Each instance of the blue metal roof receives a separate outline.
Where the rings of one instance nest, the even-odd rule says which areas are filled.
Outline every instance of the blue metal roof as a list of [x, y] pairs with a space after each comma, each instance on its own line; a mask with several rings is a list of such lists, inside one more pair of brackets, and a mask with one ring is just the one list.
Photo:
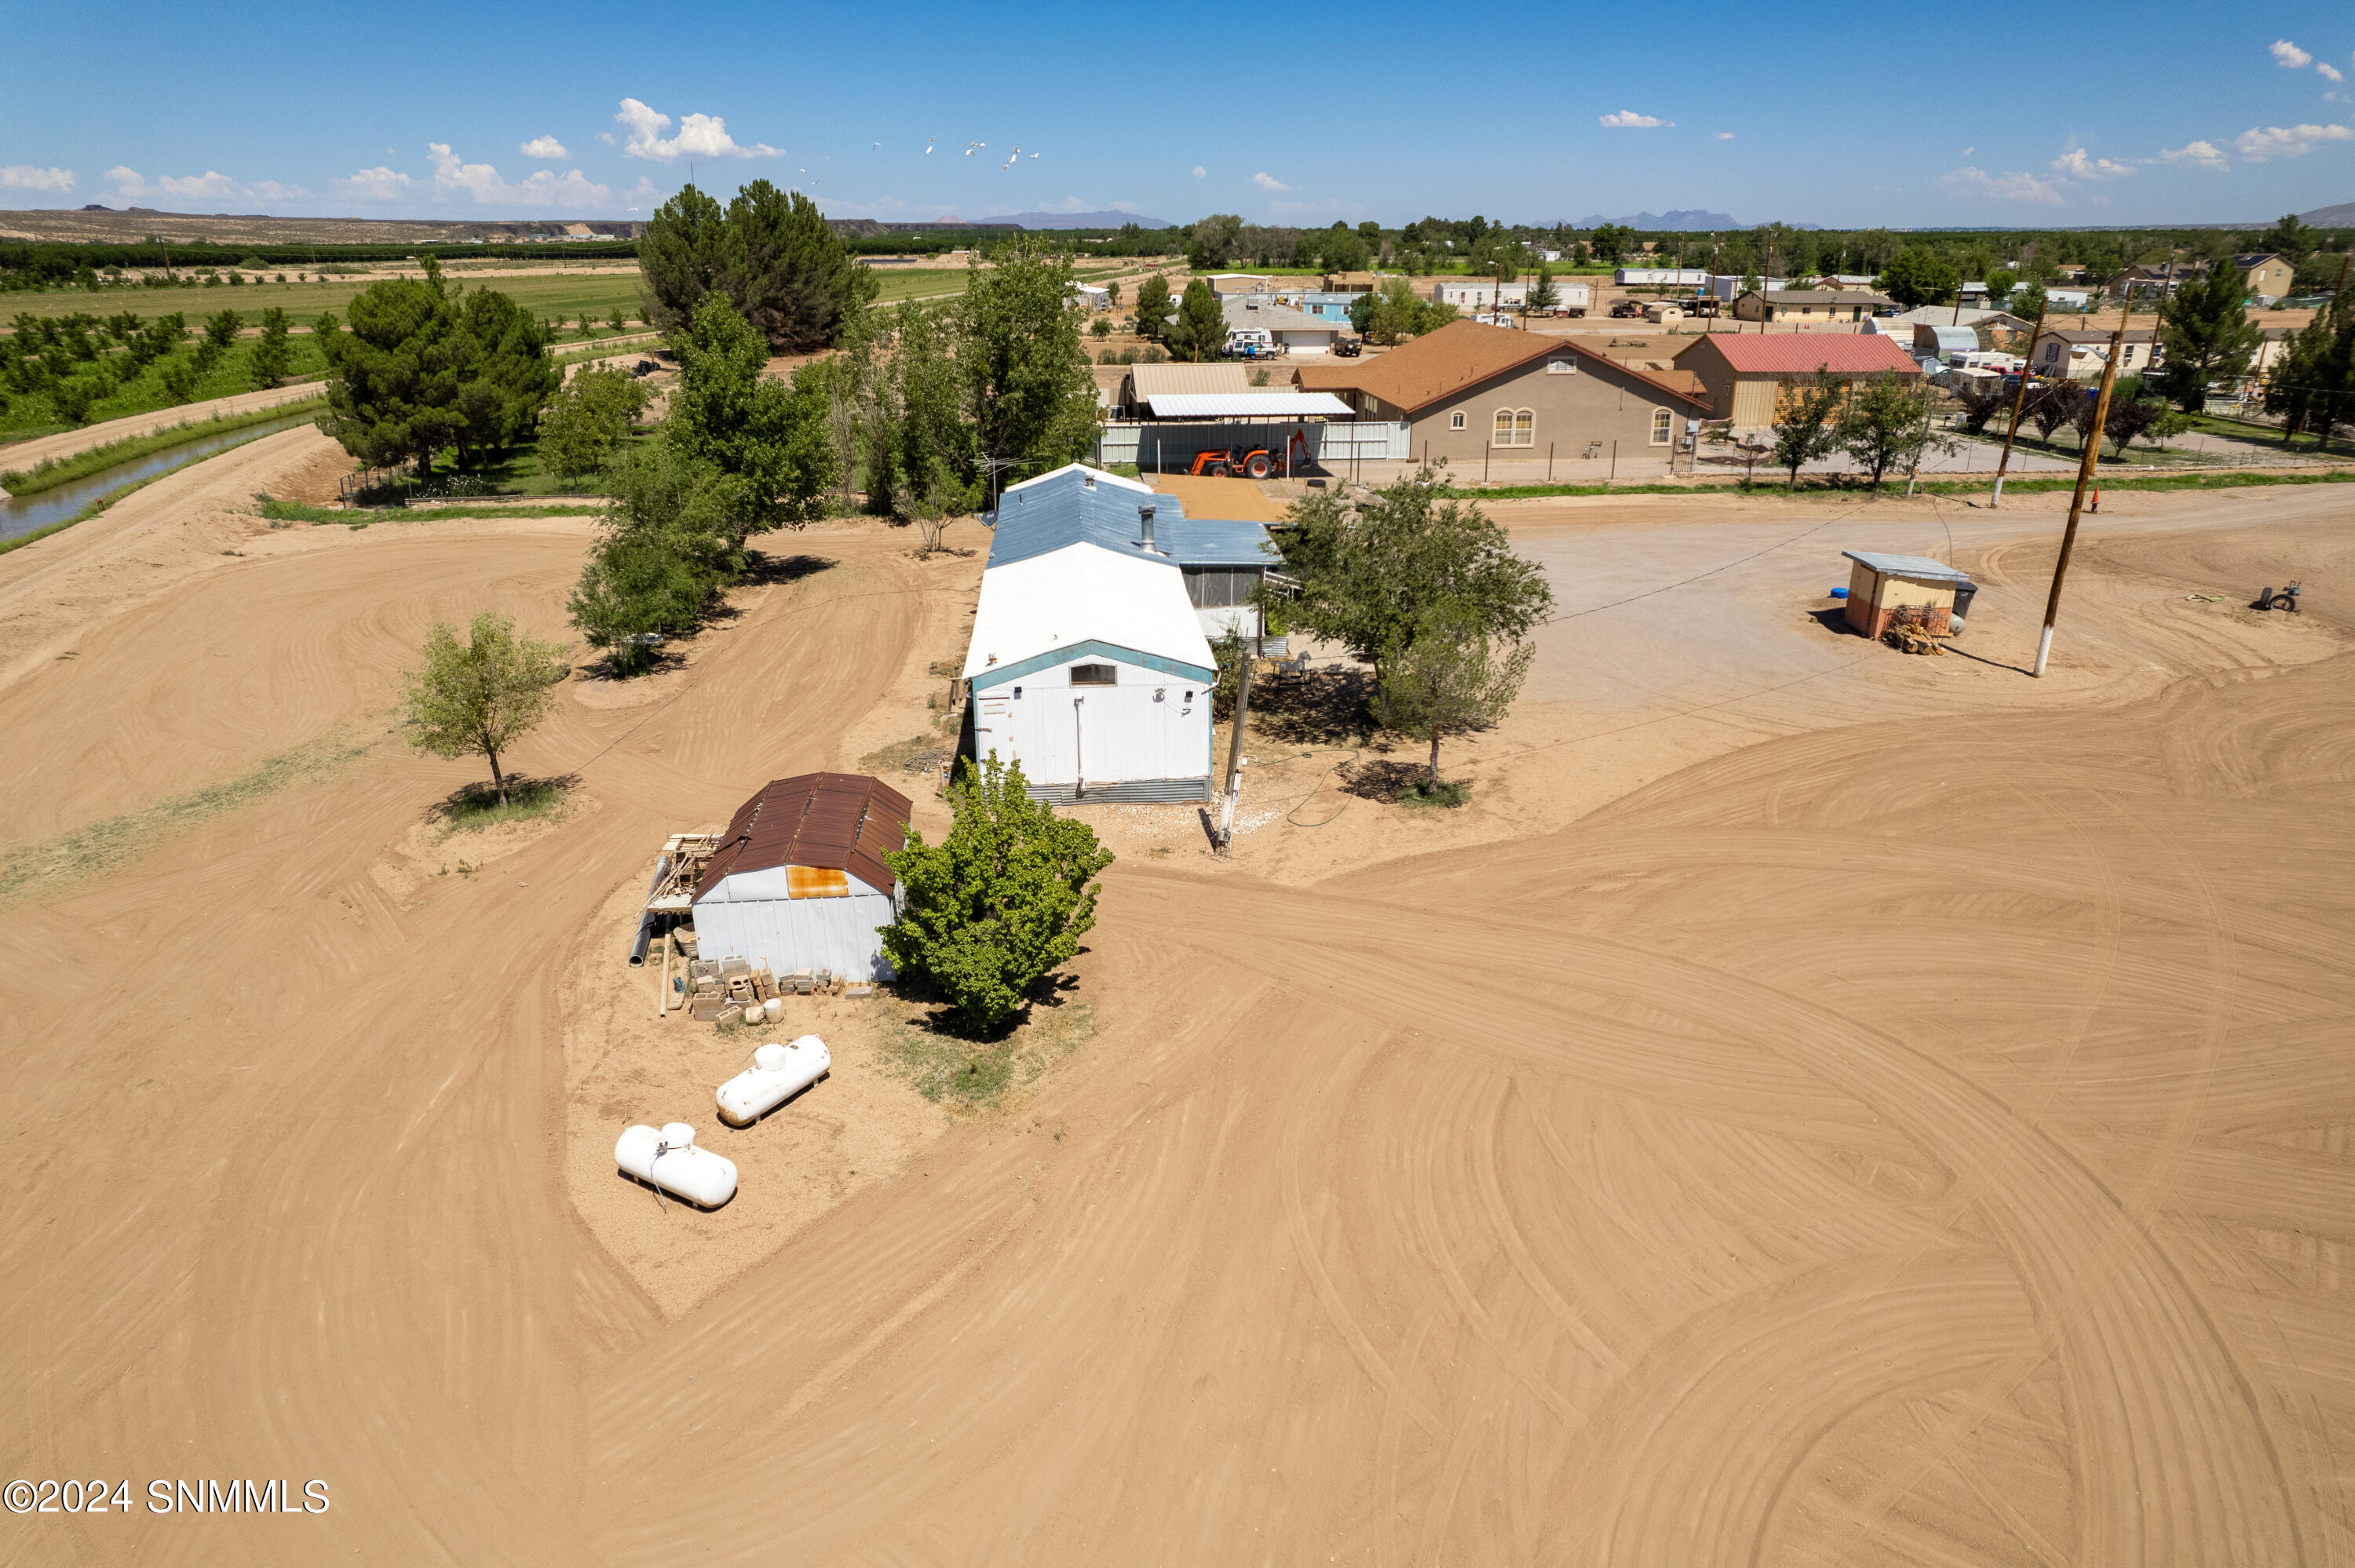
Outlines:
[[1173, 566], [1273, 566], [1280, 564], [1263, 525], [1255, 522], [1187, 518], [1177, 497], [1165, 494], [1146, 495], [1121, 484], [1101, 483], [1089, 487], [1084, 473], [1074, 471], [1007, 493], [996, 513], [987, 567], [999, 567], [1083, 542], [1125, 556], [1143, 556], [1139, 504], [1147, 503], [1155, 507], [1155, 540], [1157, 557]]

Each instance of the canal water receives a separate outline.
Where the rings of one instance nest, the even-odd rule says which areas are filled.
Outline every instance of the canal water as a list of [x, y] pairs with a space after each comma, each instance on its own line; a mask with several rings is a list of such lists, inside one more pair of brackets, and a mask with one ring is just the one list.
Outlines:
[[[127, 482], [158, 474], [191, 459], [209, 456], [261, 437], [313, 422], [314, 415], [302, 414], [199, 437], [34, 494], [0, 500], [0, 539], [13, 538], [74, 516], [93, 500]], [[0, 446], [0, 467], [7, 466], [6, 449]]]

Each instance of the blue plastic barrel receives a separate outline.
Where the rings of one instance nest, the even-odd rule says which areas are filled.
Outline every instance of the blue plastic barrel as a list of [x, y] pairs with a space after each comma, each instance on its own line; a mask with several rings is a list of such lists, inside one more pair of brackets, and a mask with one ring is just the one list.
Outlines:
[[1830, 590], [1830, 597], [1836, 599], [1844, 599], [1849, 597], [1849, 590], [1845, 587], [1836, 587]]

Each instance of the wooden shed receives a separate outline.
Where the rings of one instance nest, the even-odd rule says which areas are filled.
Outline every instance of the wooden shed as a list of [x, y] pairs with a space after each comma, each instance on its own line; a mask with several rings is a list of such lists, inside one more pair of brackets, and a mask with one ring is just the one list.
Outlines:
[[1926, 557], [1850, 551], [1842, 554], [1854, 563], [1845, 609], [1846, 621], [1867, 637], [1880, 638], [1899, 610], [1918, 608], [1924, 611], [1927, 630], [1935, 636], [1950, 632], [1958, 586], [1970, 584], [1969, 575]]
[[826, 969], [853, 980], [890, 979], [877, 931], [898, 916], [897, 883], [879, 855], [902, 847], [912, 803], [874, 777], [815, 772], [770, 782], [738, 809], [694, 893], [693, 910], [702, 959], [739, 958], [783, 976], [802, 968]]

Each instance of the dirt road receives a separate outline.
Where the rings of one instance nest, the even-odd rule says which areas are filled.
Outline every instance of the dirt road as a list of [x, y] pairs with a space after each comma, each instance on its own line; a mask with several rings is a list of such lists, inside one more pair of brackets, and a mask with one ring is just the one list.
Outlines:
[[[311, 1517], [8, 1517], [6, 1557], [26, 1562], [870, 1563], [2330, 1563], [2352, 1552], [2344, 1453], [2355, 1437], [2348, 1038], [2355, 667], [2335, 593], [2313, 593], [2307, 622], [2152, 621], [2150, 606], [2297, 557], [2311, 586], [2355, 567], [2344, 511], [2181, 514], [2089, 545], [2068, 646], [2087, 669], [2030, 697], [1918, 689], [1923, 659], [1741, 690], [1717, 717], [1757, 727], [1651, 768], [1540, 832], [1359, 842], [1320, 875], [1135, 857], [1117, 866], [1078, 976], [1099, 1033], [1013, 1112], [956, 1125], [676, 1319], [598, 1245], [566, 1196], [562, 962], [667, 828], [725, 814], [751, 779], [850, 762], [954, 641], [965, 563], [913, 563], [891, 535], [815, 532], [658, 687], [579, 683], [516, 765], [578, 777], [581, 810], [466, 878], [420, 872], [402, 853], [424, 810], [472, 771], [409, 756], [386, 731], [393, 683], [430, 622], [494, 604], [555, 635], [586, 533], [565, 522], [267, 531], [227, 504], [225, 483], [77, 545], [157, 576], [134, 612], [89, 601], [73, 659], [18, 657], [0, 682], [9, 844], [47, 854], [4, 929], [6, 1118], [18, 1131], [0, 1269], [6, 1476], [326, 1479], [335, 1506]], [[1684, 710], [1690, 667], [1582, 689], [1588, 654], [1636, 658], [1626, 629], [1565, 647], [1522, 740]], [[1637, 574], [1641, 526], [1564, 522], [1561, 561]], [[2026, 511], [1965, 545], [2024, 580], [2051, 531]], [[1547, 789], [1575, 747], [1508, 758], [1500, 736], [1481, 795]], [[1731, 634], [1803, 677], [1817, 652], [1755, 609]], [[310, 460], [294, 431], [244, 449], [239, 486]], [[165, 581], [175, 529], [250, 552]], [[0, 625], [45, 599], [15, 562], [0, 557]], [[1728, 512], [1726, 543], [1773, 546], [1772, 524]], [[190, 792], [269, 775], [209, 809]]]

